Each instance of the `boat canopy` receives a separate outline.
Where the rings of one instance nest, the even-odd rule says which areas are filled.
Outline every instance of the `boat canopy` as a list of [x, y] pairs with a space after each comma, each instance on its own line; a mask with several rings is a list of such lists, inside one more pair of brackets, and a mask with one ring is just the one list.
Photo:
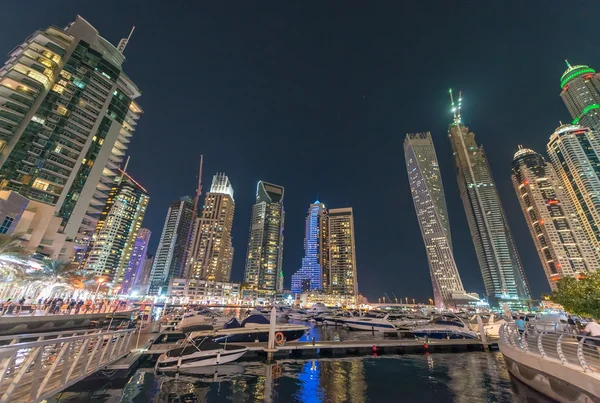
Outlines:
[[256, 324], [270, 324], [270, 321], [262, 315], [251, 315], [242, 321], [242, 322], [241, 326], [244, 327], [247, 323]]

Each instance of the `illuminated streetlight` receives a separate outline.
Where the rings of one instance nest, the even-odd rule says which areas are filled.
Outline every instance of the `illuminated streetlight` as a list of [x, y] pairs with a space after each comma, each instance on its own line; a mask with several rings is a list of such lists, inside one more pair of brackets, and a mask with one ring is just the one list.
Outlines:
[[100, 278], [96, 280], [98, 283], [98, 285], [94, 296], [94, 300], [96, 299], [99, 291], [99, 289], [102, 283], [104, 283], [106, 280], [104, 278]]

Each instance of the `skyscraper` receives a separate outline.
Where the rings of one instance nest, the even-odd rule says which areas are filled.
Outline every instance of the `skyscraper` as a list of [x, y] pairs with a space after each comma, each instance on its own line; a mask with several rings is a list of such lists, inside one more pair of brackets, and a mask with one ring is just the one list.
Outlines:
[[600, 136], [595, 132], [587, 128], [577, 125], [560, 125], [551, 136], [547, 147], [547, 151], [551, 161], [580, 218], [581, 223], [597, 255], [600, 251], [600, 144]]
[[120, 176], [116, 178], [108, 197], [95, 231], [92, 237], [83, 267], [89, 272], [109, 278], [117, 287], [123, 283], [125, 273], [130, 261], [136, 239], [149, 202], [149, 197], [147, 191], [125, 172], [120, 171]]
[[300, 293], [308, 287], [312, 290], [321, 290], [326, 287], [327, 281], [324, 277], [324, 273], [326, 269], [329, 251], [327, 232], [327, 212], [324, 204], [316, 200], [309, 208], [305, 226], [305, 237], [304, 244], [305, 256], [302, 260], [301, 268], [297, 272], [292, 275], [292, 292], [296, 293]]
[[460, 99], [458, 109], [452, 105], [455, 112], [454, 121], [449, 127], [448, 133], [452, 148], [459, 189], [482, 274], [488, 300], [490, 306], [496, 307], [505, 302], [514, 306], [524, 305], [523, 301], [530, 299], [530, 292], [522, 266], [491, 172], [483, 147], [476, 143], [474, 134], [460, 120]]
[[327, 275], [327, 292], [336, 295], [356, 296], [358, 294], [357, 273], [355, 246], [355, 236], [353, 211], [351, 207], [345, 208], [330, 209], [327, 214], [328, 232], [327, 230], [329, 251], [328, 256], [328, 261], [325, 267]]
[[586, 65], [580, 65], [572, 66], [566, 61], [568, 67], [561, 77], [561, 97], [573, 119], [573, 124], [577, 124], [597, 130], [600, 130], [600, 74], [596, 73], [595, 70]]
[[[133, 100], [141, 95], [139, 88], [121, 71], [125, 56], [119, 50], [99, 35], [97, 30], [80, 16], [64, 29], [53, 27], [35, 32], [9, 54], [9, 59], [0, 70], [0, 152], [0, 188], [15, 191], [31, 200], [31, 210], [43, 215], [60, 218], [59, 226], [35, 227], [40, 234], [27, 234], [28, 247], [37, 248], [41, 239], [47, 240], [40, 252], [65, 259], [72, 255], [72, 247], [62, 253], [63, 243], [48, 243], [58, 232], [65, 239], [72, 239], [83, 248], [87, 245], [91, 233], [97, 226], [98, 220], [114, 181], [119, 175], [118, 169], [142, 111]], [[51, 220], [39, 220], [47, 223]]]
[[201, 215], [197, 220], [194, 230], [186, 269], [187, 278], [228, 282], [230, 278], [234, 250], [232, 244], [231, 232], [235, 209], [234, 192], [228, 177], [222, 173], [214, 175], [210, 191], [206, 193], [205, 200]]
[[454, 259], [447, 208], [439, 166], [431, 134], [427, 133], [407, 134], [404, 143], [404, 150], [409, 182], [416, 213], [426, 250], [432, 284], [435, 305], [439, 308], [455, 307], [455, 299], [453, 294], [464, 294], [464, 288]]
[[154, 295], [163, 294], [167, 292], [168, 286], [171, 279], [175, 278], [182, 277], [185, 267], [184, 261], [185, 255], [186, 239], [193, 224], [193, 199], [189, 196], [185, 196], [170, 204], [168, 209], [157, 251], [154, 260], [151, 275], [149, 294]]
[[599, 262], [570, 200], [551, 164], [547, 163], [541, 155], [529, 149], [520, 148], [514, 155], [512, 180], [524, 215], [530, 229], [532, 237], [551, 288], [556, 290], [556, 283], [561, 277], [576, 276], [600, 269]]
[[146, 228], [141, 228], [138, 233], [133, 246], [129, 263], [125, 272], [123, 282], [121, 286], [121, 294], [127, 294], [136, 285], [141, 284], [144, 269], [144, 265], [147, 253], [148, 246], [151, 235], [151, 231]]
[[258, 292], [259, 297], [270, 295], [283, 290], [283, 273], [282, 269], [283, 249], [283, 235], [285, 214], [283, 205], [284, 187], [265, 182], [260, 180], [257, 185], [256, 202], [253, 207], [252, 211], [244, 277], [244, 282]]

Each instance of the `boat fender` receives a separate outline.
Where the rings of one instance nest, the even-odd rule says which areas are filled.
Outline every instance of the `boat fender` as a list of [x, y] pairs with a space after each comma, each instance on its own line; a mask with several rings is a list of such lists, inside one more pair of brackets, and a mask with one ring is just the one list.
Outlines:
[[377, 346], [373, 345], [372, 348], [372, 350], [374, 353], [377, 352]]
[[278, 345], [283, 345], [283, 344], [285, 340], [284, 336], [282, 332], [277, 332], [275, 335], [275, 344]]

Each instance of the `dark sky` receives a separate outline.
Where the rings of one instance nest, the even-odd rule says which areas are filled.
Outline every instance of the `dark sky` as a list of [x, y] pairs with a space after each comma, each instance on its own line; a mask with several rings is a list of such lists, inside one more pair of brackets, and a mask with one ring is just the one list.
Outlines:
[[130, 146], [130, 173], [150, 191], [151, 200], [144, 224], [153, 231], [152, 249], [156, 248], [169, 202], [194, 191], [199, 154], [205, 154], [205, 191], [215, 172], [226, 172], [235, 189], [236, 213], [233, 230], [235, 251], [232, 280], [242, 280], [250, 213], [257, 181], [261, 179], [285, 186], [286, 212], [284, 266], [286, 283], [302, 263], [304, 220], [309, 204], [318, 197], [327, 207], [354, 207], [359, 290], [373, 300], [386, 293], [426, 300], [432, 294], [425, 252], [414, 211], [404, 163], [402, 143], [406, 132], [432, 131], [441, 166], [458, 266], [467, 290], [483, 293], [483, 285], [453, 172], [450, 147], [446, 134], [451, 119], [447, 88], [463, 89], [463, 117], [485, 148], [535, 297], [549, 289], [510, 181], [511, 158], [519, 143], [541, 152], [559, 120], [570, 120], [560, 97], [559, 78], [565, 68], [564, 59], [600, 68], [600, 40], [597, 21], [600, 8], [598, 1], [378, 1], [125, 1], [53, 1], [5, 1], [0, 32], [0, 53], [6, 54], [36, 29], [68, 24], [79, 13], [115, 45], [135, 24], [136, 32], [127, 48], [125, 70], [144, 92], [138, 101], [145, 111]]

